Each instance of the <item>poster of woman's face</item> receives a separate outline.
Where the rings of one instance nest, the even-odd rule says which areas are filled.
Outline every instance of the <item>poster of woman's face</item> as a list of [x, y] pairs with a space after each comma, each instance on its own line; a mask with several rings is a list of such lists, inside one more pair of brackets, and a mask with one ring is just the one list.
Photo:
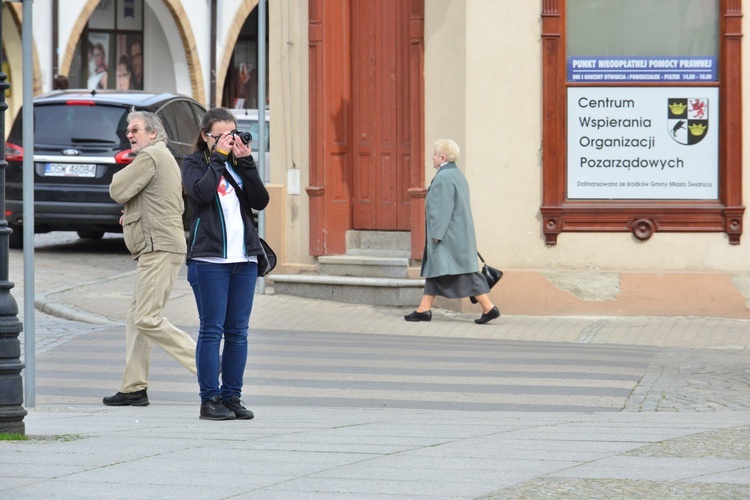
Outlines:
[[108, 60], [110, 35], [103, 33], [90, 33], [88, 41], [88, 75], [87, 88], [92, 89], [104, 89], [109, 88], [109, 67]]

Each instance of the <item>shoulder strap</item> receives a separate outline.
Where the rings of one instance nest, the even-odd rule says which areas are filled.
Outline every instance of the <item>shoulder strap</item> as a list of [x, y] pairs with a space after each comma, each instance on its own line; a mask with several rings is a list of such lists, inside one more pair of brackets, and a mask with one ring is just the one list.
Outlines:
[[222, 174], [225, 179], [232, 185], [235, 190], [237, 194], [238, 199], [240, 203], [240, 207], [243, 211], [247, 211], [245, 205], [246, 201], [243, 196], [239, 195], [244, 191], [238, 184], [234, 178], [231, 172], [225, 167], [223, 174]]
[[[256, 234], [262, 250], [263, 254], [258, 256], [259, 276], [264, 277], [274, 269], [276, 265], [277, 259], [276, 255], [271, 248], [259, 234]], [[225, 168], [225, 178], [236, 190], [238, 199], [240, 203], [240, 210], [243, 215], [250, 214], [250, 219], [256, 232], [258, 231], [255, 219], [251, 210], [246, 205], [246, 200], [240, 188], [230, 172]], [[263, 262], [261, 258], [265, 259]]]
[[240, 206], [241, 211], [245, 214], [249, 214], [250, 218], [254, 227], [257, 232], [258, 229], [256, 224], [256, 220], [251, 209], [246, 206], [247, 201], [242, 194], [243, 190], [238, 184], [231, 173], [225, 167], [224, 171], [226, 175], [224, 175], [225, 179], [233, 186], [236, 191]]

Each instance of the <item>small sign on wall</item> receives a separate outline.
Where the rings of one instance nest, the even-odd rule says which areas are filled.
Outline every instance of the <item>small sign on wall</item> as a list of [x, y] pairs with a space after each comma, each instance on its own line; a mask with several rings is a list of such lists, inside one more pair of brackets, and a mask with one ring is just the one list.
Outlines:
[[686, 56], [679, 57], [567, 57], [567, 79], [571, 82], [599, 83], [626, 82], [705, 82], [718, 80], [718, 67], [716, 57]]
[[701, 200], [718, 198], [719, 159], [719, 95], [717, 87], [570, 87], [567, 91], [567, 199], [640, 199]]

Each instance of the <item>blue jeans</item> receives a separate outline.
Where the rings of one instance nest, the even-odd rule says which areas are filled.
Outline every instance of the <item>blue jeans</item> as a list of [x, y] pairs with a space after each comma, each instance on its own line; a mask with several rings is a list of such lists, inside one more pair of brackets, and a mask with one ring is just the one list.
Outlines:
[[[196, 350], [197, 374], [202, 404], [217, 395], [224, 399], [233, 396], [241, 397], [244, 370], [246, 366], [248, 347], [247, 339], [249, 320], [252, 308], [257, 277], [257, 263], [243, 263], [217, 264], [191, 260], [188, 264], [187, 278], [193, 290], [200, 319], [199, 333]], [[225, 341], [221, 357], [219, 353], [222, 336]], [[219, 368], [221, 358], [221, 386], [219, 384]]]

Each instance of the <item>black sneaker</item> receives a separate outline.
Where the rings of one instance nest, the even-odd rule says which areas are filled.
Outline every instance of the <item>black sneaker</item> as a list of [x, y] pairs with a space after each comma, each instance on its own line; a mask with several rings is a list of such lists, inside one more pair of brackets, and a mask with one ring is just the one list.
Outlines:
[[234, 412], [230, 410], [222, 404], [220, 396], [215, 396], [200, 406], [200, 419], [211, 420], [232, 420], [236, 418]]
[[234, 413], [237, 419], [250, 419], [254, 418], [253, 412], [244, 407], [239, 397], [235, 396], [232, 396], [227, 399], [223, 400], [222, 403], [225, 407]]
[[103, 398], [103, 404], [110, 406], [149, 406], [149, 401], [147, 395], [147, 389], [128, 393], [117, 392], [114, 396]]

